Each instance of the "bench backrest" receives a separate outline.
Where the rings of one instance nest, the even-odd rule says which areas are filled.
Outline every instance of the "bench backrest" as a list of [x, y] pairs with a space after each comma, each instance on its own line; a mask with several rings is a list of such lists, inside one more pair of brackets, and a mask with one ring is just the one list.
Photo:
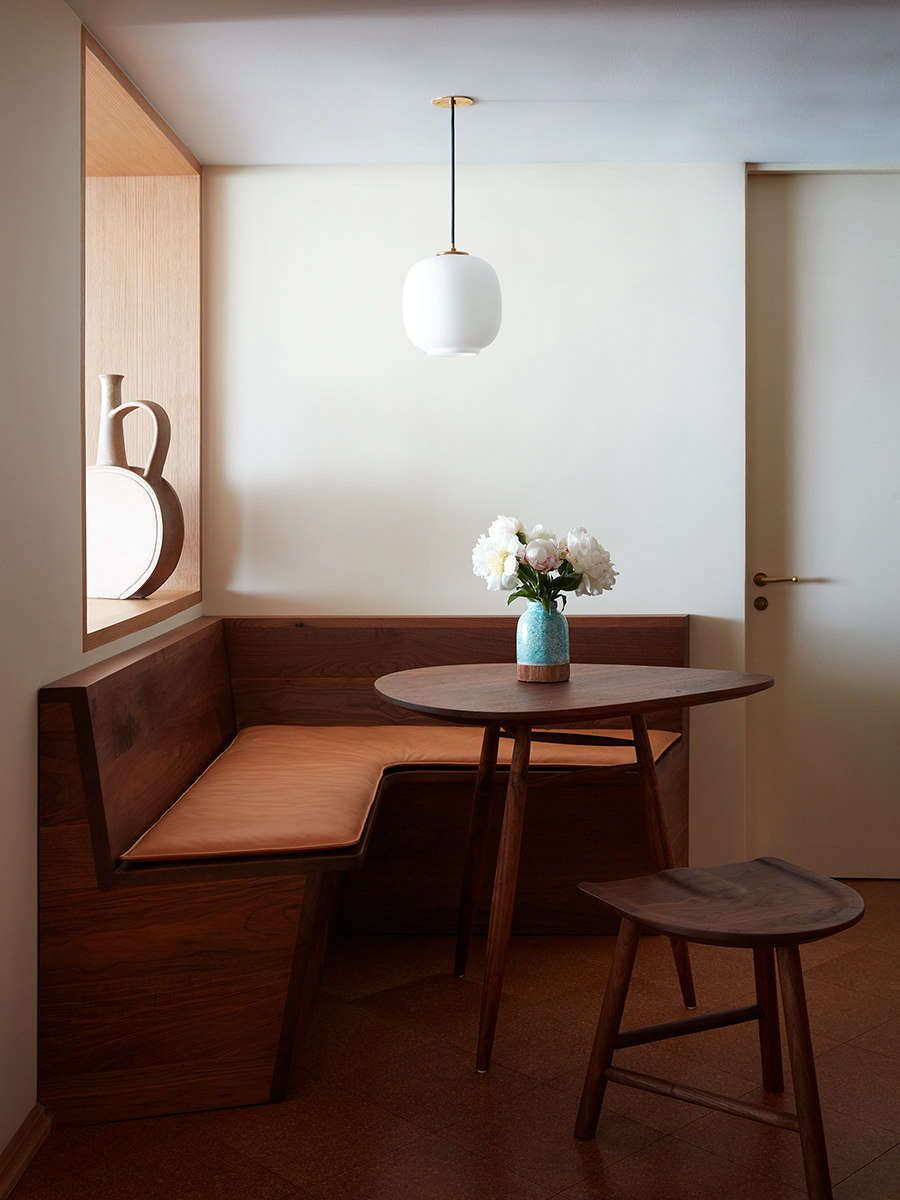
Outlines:
[[[386, 673], [423, 666], [514, 660], [516, 616], [474, 617], [391, 617], [225, 618], [225, 631], [238, 726], [287, 723], [322, 724], [427, 723], [428, 718], [386, 703], [373, 691], [373, 680]], [[572, 661], [663, 666], [689, 665], [688, 616], [660, 616], [577, 616], [569, 618]], [[654, 715], [654, 726], [682, 730], [680, 712]]]

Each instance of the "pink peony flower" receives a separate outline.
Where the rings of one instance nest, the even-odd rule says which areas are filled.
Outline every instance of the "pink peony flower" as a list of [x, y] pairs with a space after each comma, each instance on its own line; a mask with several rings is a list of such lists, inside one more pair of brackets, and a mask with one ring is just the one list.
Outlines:
[[555, 570], [559, 566], [561, 559], [559, 545], [552, 539], [545, 537], [541, 537], [530, 540], [525, 547], [524, 554], [525, 561], [538, 572], [545, 573]]

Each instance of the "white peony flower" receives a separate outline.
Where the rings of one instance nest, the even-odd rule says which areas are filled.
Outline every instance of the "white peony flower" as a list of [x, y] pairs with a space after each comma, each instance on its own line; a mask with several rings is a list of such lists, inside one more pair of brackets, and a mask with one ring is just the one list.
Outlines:
[[519, 564], [517, 553], [521, 544], [514, 533], [496, 537], [483, 534], [479, 536], [472, 553], [473, 574], [485, 580], [488, 590], [513, 590], [518, 582], [517, 572]]
[[577, 595], [598, 595], [612, 588], [618, 573], [614, 570], [609, 553], [584, 527], [576, 527], [567, 533], [566, 542], [567, 556], [575, 571], [583, 576], [576, 590]]
[[519, 546], [523, 545], [518, 538], [519, 533], [524, 534], [524, 525], [515, 517], [498, 516], [492, 523], [488, 531], [488, 539], [499, 540], [510, 537], [515, 538]]
[[557, 538], [556, 534], [549, 530], [541, 524], [536, 524], [526, 536], [526, 542], [539, 539], [548, 539], [558, 543], [559, 539]]
[[561, 560], [559, 544], [549, 537], [543, 536], [529, 540], [524, 549], [524, 557], [526, 562], [537, 571], [543, 573], [555, 570], [559, 565]]

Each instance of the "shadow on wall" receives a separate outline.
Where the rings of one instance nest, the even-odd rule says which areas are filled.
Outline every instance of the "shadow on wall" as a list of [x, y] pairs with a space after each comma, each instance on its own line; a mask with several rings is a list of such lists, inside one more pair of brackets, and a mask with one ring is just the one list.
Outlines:
[[690, 661], [692, 666], [712, 668], [743, 670], [745, 661], [744, 646], [744, 624], [740, 621], [719, 617], [691, 614], [690, 627]]
[[[328, 615], [505, 612], [505, 596], [487, 594], [471, 574], [470, 546], [460, 541], [458, 507], [423, 497], [420, 487], [399, 488], [396, 480], [355, 488], [345, 479], [321, 479], [299, 485], [293, 479], [229, 486], [223, 479], [216, 482], [217, 540], [207, 533], [205, 588], [210, 610], [231, 615]], [[284, 562], [296, 564], [291, 583], [286, 586]], [[473, 529], [478, 531], [478, 518], [473, 517]], [[448, 545], [457, 549], [448, 557]]]

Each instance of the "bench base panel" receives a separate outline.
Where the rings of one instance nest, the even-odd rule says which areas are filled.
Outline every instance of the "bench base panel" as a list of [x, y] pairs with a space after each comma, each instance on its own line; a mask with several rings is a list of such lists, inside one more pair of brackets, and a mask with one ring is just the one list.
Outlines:
[[[616, 933], [617, 920], [577, 889], [580, 881], [626, 878], [658, 870], [644, 823], [644, 807], [636, 770], [572, 771], [531, 770], [513, 934], [584, 935]], [[399, 772], [385, 779], [364, 865], [348, 875], [339, 921], [342, 932], [353, 934], [455, 934], [469, 815], [475, 772]], [[660, 786], [677, 865], [687, 865], [688, 837], [687, 747], [679, 742], [657, 764]], [[492, 791], [487, 863], [495, 861], [508, 770], [499, 768]], [[484, 878], [475, 931], [486, 932], [492, 880]]]
[[[64, 891], [45, 903], [42, 919], [39, 1097], [59, 1121], [81, 1123], [268, 1102], [277, 1066], [290, 1067], [290, 1040], [282, 1030], [305, 885], [302, 877], [121, 889], [77, 895]], [[302, 1026], [312, 1007], [319, 972], [305, 973], [300, 965], [300, 991], [294, 998], [292, 1025]], [[317, 904], [317, 930], [328, 918]]]

